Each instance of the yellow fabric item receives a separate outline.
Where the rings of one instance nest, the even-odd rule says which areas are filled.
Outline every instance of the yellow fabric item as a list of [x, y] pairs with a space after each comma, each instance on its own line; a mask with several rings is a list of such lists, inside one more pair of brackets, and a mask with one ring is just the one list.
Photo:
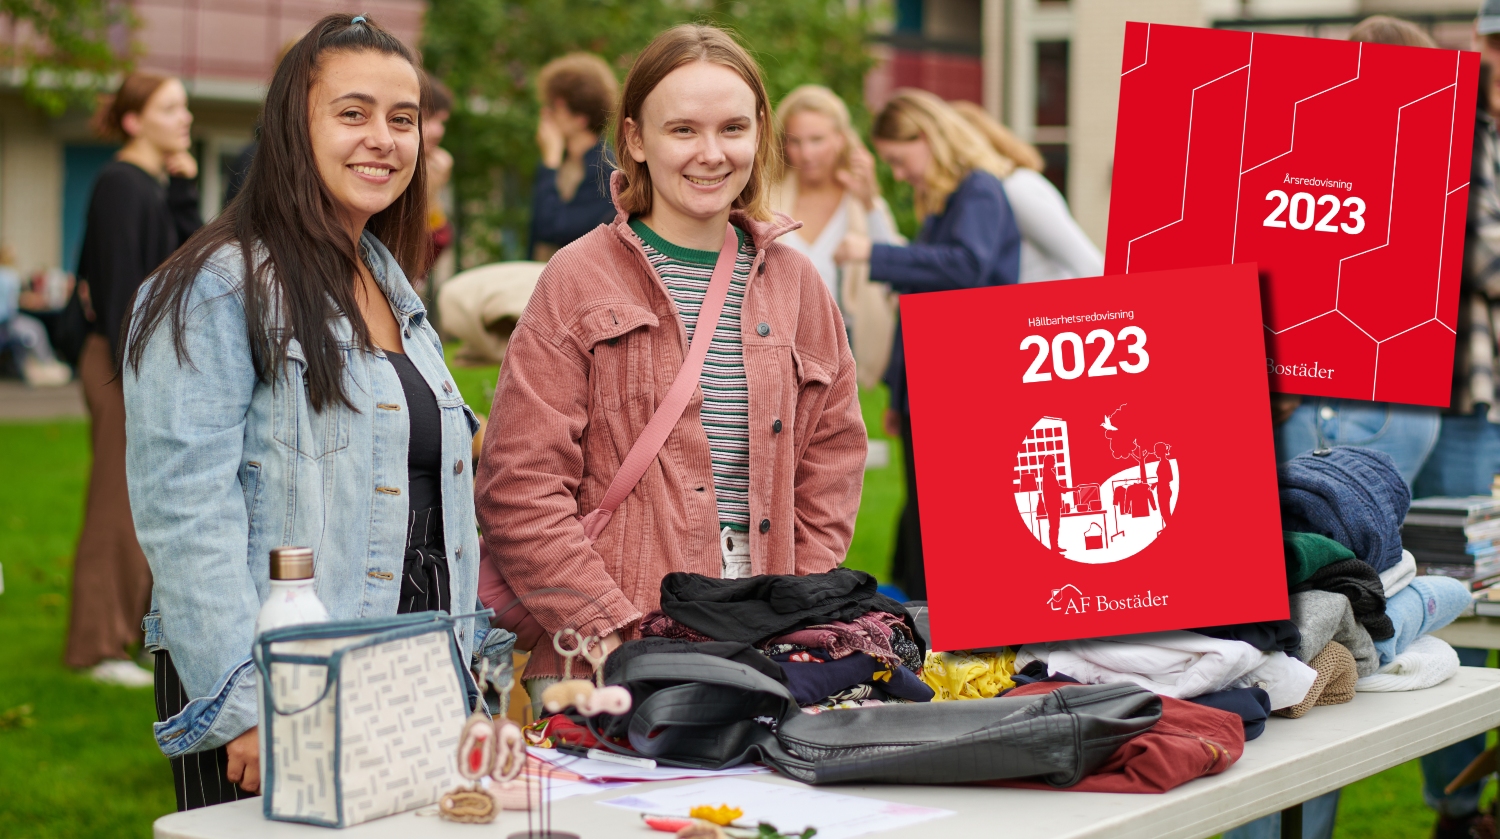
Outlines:
[[936, 692], [933, 701], [959, 700], [991, 698], [1015, 686], [1012, 676], [1015, 672], [1014, 650], [1006, 649], [1000, 652], [929, 652], [926, 657], [921, 679]]

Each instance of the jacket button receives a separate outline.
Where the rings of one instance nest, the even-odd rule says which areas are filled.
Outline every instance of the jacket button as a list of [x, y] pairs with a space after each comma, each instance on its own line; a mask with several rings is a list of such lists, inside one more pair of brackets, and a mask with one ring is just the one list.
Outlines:
[[781, 420], [778, 419], [773, 422], [772, 427], [773, 433], [779, 433], [782, 431], [783, 425]]
[[756, 330], [758, 335], [762, 337], [768, 336], [771, 330], [768, 324], [764, 322], [758, 324]]
[[443, 381], [443, 389], [445, 393], [452, 394], [453, 390], [451, 383], [447, 381]]
[[771, 524], [769, 519], [763, 519], [759, 525], [759, 529], [760, 533], [765, 534], [770, 530]]
[[461, 546], [455, 549], [455, 559], [461, 559], [463, 550]]
[[455, 460], [454, 469], [454, 475], [461, 475], [464, 470], [464, 462], [462, 458]]
[[766, 262], [763, 260], [759, 265], [758, 269], [758, 273], [762, 275], [766, 274]]

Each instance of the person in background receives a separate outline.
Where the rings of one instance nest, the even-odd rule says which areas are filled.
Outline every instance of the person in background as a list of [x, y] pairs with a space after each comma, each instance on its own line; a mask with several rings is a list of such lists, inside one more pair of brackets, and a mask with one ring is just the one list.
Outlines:
[[[887, 283], [900, 294], [1013, 284], [1018, 281], [1021, 239], [1002, 181], [1016, 167], [1012, 161], [999, 155], [977, 131], [945, 102], [928, 92], [906, 88], [898, 91], [875, 118], [873, 136], [876, 150], [898, 180], [911, 184], [922, 227], [911, 245], [872, 244], [869, 238], [850, 234], [836, 253], [837, 261], [869, 261], [872, 280]], [[904, 445], [906, 500], [899, 522], [892, 575], [905, 594], [914, 601], [926, 598], [904, 351], [899, 322], [885, 379], [890, 388], [890, 405], [885, 420], [888, 434], [901, 437]]]
[[781, 132], [787, 173], [773, 193], [772, 208], [802, 222], [802, 228], [784, 234], [780, 240], [810, 258], [845, 317], [863, 386], [875, 387], [888, 362], [895, 317], [895, 298], [887, 286], [869, 283], [868, 263], [835, 264], [834, 253], [849, 232], [868, 236], [873, 242], [904, 244], [886, 201], [880, 196], [873, 158], [853, 130], [847, 106], [831, 89], [816, 85], [805, 85], [792, 90], [778, 106], [777, 119]]
[[[260, 788], [256, 680], [250, 658], [257, 612], [269, 592], [269, 550], [280, 545], [311, 545], [316, 552], [317, 594], [335, 621], [425, 611], [468, 612], [476, 602], [478, 549], [470, 461], [477, 423], [453, 384], [435, 331], [407, 278], [424, 272], [429, 251], [421, 122], [423, 85], [414, 53], [367, 17], [337, 13], [320, 19], [280, 63], [269, 85], [260, 146], [241, 195], [143, 285], [134, 312], [122, 372], [128, 429], [127, 469], [140, 540], [155, 576], [146, 642], [156, 657], [157, 745], [170, 758], [179, 810], [234, 800]], [[457, 638], [466, 658], [478, 639], [465, 630]]]
[[93, 458], [85, 514], [74, 563], [70, 624], [64, 660], [70, 668], [89, 669], [95, 680], [136, 687], [150, 686], [153, 675], [132, 661], [125, 650], [141, 640], [140, 622], [150, 603], [151, 572], [137, 540], [126, 483], [126, 414], [116, 356], [132, 301], [141, 283], [201, 225], [196, 185], [197, 165], [190, 153], [192, 118], [184, 85], [172, 77], [137, 71], [125, 77], [115, 95], [96, 113], [94, 128], [102, 136], [125, 144], [98, 175], [88, 207], [78, 272], [93, 309], [91, 331], [83, 346], [78, 369], [90, 415]]
[[[676, 570], [727, 578], [828, 572], [844, 561], [859, 505], [867, 438], [858, 403], [854, 364], [839, 312], [816, 269], [802, 254], [776, 240], [796, 224], [768, 207], [780, 156], [761, 72], [745, 49], [719, 28], [688, 24], [665, 31], [640, 53], [625, 82], [614, 134], [620, 169], [611, 179], [618, 215], [553, 256], [513, 334], [500, 373], [480, 468], [477, 508], [490, 558], [480, 590], [484, 605], [503, 610], [521, 595], [528, 618], [504, 612], [531, 654], [523, 680], [533, 699], [564, 671], [549, 636], [566, 627], [605, 639], [606, 649], [636, 635], [638, 619], [658, 605], [663, 576]], [[634, 486], [593, 543], [578, 516], [594, 510], [683, 365], [716, 262], [725, 247], [736, 248], [728, 293], [694, 394], [642, 480]], [[555, 592], [573, 588], [583, 599]]]
[[[26, 294], [22, 291], [22, 279], [15, 267], [14, 251], [8, 246], [0, 246], [0, 350], [9, 350], [15, 365], [28, 385], [35, 387], [52, 387], [64, 385], [72, 380], [72, 370], [55, 357], [44, 323], [21, 311]], [[32, 292], [32, 297], [41, 297]]]
[[1022, 238], [1019, 282], [1024, 283], [1097, 276], [1103, 274], [1103, 255], [1074, 220], [1064, 198], [1051, 181], [1041, 174], [1046, 164], [1041, 154], [1034, 146], [1017, 137], [978, 104], [963, 100], [948, 102], [965, 120], [990, 142], [997, 152], [1015, 163], [1011, 173], [1003, 179], [1006, 195]]
[[615, 210], [610, 198], [608, 165], [603, 134], [618, 97], [618, 82], [611, 67], [599, 56], [587, 53], [572, 53], [551, 61], [542, 68], [536, 82], [541, 108], [536, 138], [542, 159], [534, 178], [530, 237], [531, 259], [545, 262], [558, 250], [614, 217]]
[[[252, 141], [242, 149], [229, 169], [229, 176], [226, 183], [223, 204], [226, 207], [241, 190], [250, 170], [251, 163], [258, 147], [260, 130], [258, 118]], [[297, 39], [292, 39], [284, 43], [277, 55], [275, 63], [277, 67], [295, 43]]]
[[[435, 266], [443, 254], [454, 243], [455, 231], [444, 207], [443, 192], [450, 182], [453, 169], [453, 156], [440, 146], [446, 131], [446, 123], [452, 114], [454, 99], [451, 90], [438, 79], [424, 71], [424, 81], [427, 87], [423, 98], [423, 146], [427, 172], [427, 202], [428, 228], [431, 235], [431, 251], [428, 262], [429, 266]], [[419, 295], [430, 300], [428, 275], [413, 279], [413, 286]]]
[[[1490, 495], [1495, 475], [1500, 472], [1500, 403], [1496, 397], [1496, 338], [1494, 327], [1500, 317], [1500, 139], [1495, 122], [1500, 81], [1500, 0], [1484, 0], [1472, 35], [1472, 48], [1480, 53], [1482, 65], [1475, 123], [1452, 392], [1450, 407], [1441, 414], [1435, 445], [1416, 479], [1414, 496]], [[1437, 839], [1496, 835], [1495, 814], [1479, 811], [1483, 783], [1474, 783], [1447, 795], [1444, 788], [1485, 749], [1485, 737], [1481, 734], [1422, 757], [1423, 801], [1439, 815], [1432, 835]], [[1490, 651], [1476, 648], [1455, 648], [1463, 666], [1486, 666]]]

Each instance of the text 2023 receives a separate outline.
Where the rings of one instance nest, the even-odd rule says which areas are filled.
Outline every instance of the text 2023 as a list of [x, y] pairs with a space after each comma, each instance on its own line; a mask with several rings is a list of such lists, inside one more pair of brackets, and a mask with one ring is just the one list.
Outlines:
[[[1342, 200], [1333, 195], [1324, 195], [1317, 198], [1306, 192], [1298, 192], [1289, 197], [1283, 190], [1272, 190], [1265, 195], [1267, 200], [1280, 202], [1263, 221], [1263, 227], [1286, 228], [1289, 221], [1291, 227], [1298, 230], [1312, 229], [1319, 232], [1358, 234], [1365, 229], [1365, 221], [1363, 217], [1366, 207], [1362, 199], [1351, 196]], [[1334, 221], [1341, 209], [1348, 209], [1348, 220], [1335, 225]], [[1314, 225], [1315, 207], [1329, 209]], [[1281, 219], [1282, 213], [1288, 213], [1285, 220]]]
[[[1040, 335], [1027, 336], [1020, 344], [1020, 349], [1036, 348], [1037, 354], [1022, 378], [1023, 383], [1052, 381], [1054, 371], [1060, 379], [1071, 380], [1083, 376], [1085, 372], [1085, 347], [1098, 343], [1103, 345], [1092, 363], [1087, 365], [1087, 377], [1115, 376], [1121, 371], [1130, 374], [1142, 373], [1148, 366], [1151, 358], [1145, 348], [1147, 336], [1144, 330], [1136, 326], [1126, 326], [1115, 335], [1104, 329], [1095, 329], [1082, 338], [1075, 332], [1063, 332], [1054, 336], [1050, 343]], [[1117, 340], [1127, 342], [1123, 348], [1133, 360], [1120, 360], [1117, 366], [1109, 363]], [[1053, 372], [1042, 372], [1051, 355]]]

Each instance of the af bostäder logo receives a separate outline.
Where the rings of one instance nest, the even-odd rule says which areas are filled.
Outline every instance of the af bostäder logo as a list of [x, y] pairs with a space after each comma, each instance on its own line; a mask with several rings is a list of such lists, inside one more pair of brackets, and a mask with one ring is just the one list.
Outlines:
[[[1179, 465], [1169, 443], [1151, 438], [1152, 430], [1133, 426], [1128, 406], [1124, 404], [1102, 413], [1103, 423], [1073, 437], [1066, 420], [1044, 416], [1032, 426], [1018, 450], [1012, 491], [1021, 520], [1041, 545], [1064, 558], [1091, 565], [1125, 560], [1148, 547], [1170, 525], [1180, 488]], [[1107, 448], [1110, 462], [1125, 461], [1131, 465], [1108, 476], [1078, 474], [1074, 464], [1092, 459], [1077, 457], [1083, 447], [1098, 455]]]

